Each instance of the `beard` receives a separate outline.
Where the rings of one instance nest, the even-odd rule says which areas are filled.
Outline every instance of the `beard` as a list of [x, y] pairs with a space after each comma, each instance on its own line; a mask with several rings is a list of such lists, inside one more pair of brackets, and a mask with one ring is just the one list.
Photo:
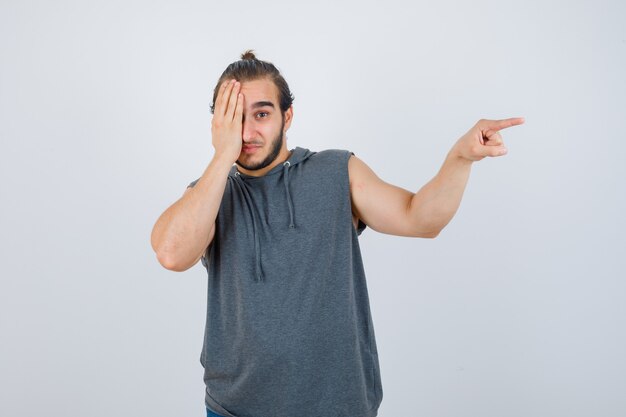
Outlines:
[[283, 117], [280, 128], [279, 133], [272, 142], [271, 149], [268, 155], [261, 161], [255, 164], [244, 164], [239, 159], [235, 162], [243, 168], [251, 171], [263, 169], [275, 161], [279, 154], [283, 145], [284, 135], [283, 129], [284, 127], [284, 117]]

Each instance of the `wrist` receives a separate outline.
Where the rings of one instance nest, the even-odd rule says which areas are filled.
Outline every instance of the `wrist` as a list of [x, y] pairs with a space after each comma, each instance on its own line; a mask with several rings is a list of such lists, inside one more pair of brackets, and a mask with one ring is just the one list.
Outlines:
[[474, 161], [463, 156], [461, 152], [456, 148], [453, 148], [448, 154], [448, 159], [453, 162], [456, 163], [467, 165], [471, 165]]
[[211, 162], [216, 165], [217, 165], [230, 168], [235, 162], [236, 158], [233, 160], [230, 156], [225, 153], [221, 152], [216, 152], [213, 157]]

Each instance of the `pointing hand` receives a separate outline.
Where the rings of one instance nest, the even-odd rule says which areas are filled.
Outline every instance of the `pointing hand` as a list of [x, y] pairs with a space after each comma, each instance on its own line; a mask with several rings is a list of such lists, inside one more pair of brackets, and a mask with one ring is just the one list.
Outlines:
[[498, 120], [491, 120], [481, 119], [464, 135], [455, 144], [451, 152], [455, 153], [459, 156], [470, 161], [479, 161], [488, 156], [495, 157], [504, 155], [507, 151], [499, 131], [506, 128], [524, 123], [524, 118], [520, 117]]

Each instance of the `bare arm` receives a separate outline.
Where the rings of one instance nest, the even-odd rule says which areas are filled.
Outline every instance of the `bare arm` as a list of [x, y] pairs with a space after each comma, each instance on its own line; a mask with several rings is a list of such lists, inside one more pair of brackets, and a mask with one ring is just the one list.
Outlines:
[[449, 155], [437, 175], [416, 193], [384, 182], [359, 158], [352, 156], [349, 161], [353, 208], [354, 214], [370, 227], [378, 232], [400, 236], [430, 238], [436, 237], [440, 231], [451, 219], [460, 205], [461, 198], [470, 172], [471, 162], [467, 163], [457, 160]]
[[184, 271], [196, 264], [207, 248], [213, 238], [215, 222], [225, 187], [227, 178], [232, 162], [225, 159], [214, 158], [194, 187], [188, 187], [183, 196], [162, 213], [154, 226], [151, 237], [151, 243], [160, 264], [167, 269], [177, 271]]
[[242, 138], [243, 95], [239, 93], [240, 84], [223, 81], [216, 100], [212, 122], [212, 138], [215, 154], [205, 171], [193, 188], [188, 188], [180, 198], [161, 214], [153, 228], [151, 236], [151, 245], [157, 256], [159, 263], [167, 269], [175, 271], [184, 271], [195, 265], [207, 249], [215, 234], [215, 223], [225, 188], [229, 171], [241, 152]]
[[362, 161], [353, 155], [349, 161], [349, 173], [353, 213], [374, 230], [384, 233], [402, 236], [432, 238], [436, 237], [454, 216], [459, 207], [470, 174], [472, 162], [480, 160], [487, 156], [496, 157], [507, 153], [498, 130], [523, 123], [522, 117], [502, 120], [481, 120], [464, 135], [457, 142], [450, 151], [437, 175], [421, 188], [416, 194], [383, 181]]

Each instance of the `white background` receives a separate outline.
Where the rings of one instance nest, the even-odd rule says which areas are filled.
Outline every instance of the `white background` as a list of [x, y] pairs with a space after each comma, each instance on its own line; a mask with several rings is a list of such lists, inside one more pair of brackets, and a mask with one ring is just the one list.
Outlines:
[[159, 265], [148, 241], [156, 218], [203, 172], [212, 155], [209, 107], [213, 88], [221, 72], [248, 48], [279, 67], [294, 93], [294, 121], [288, 133], [288, 147], [350, 149], [384, 180], [415, 192], [436, 174], [452, 144], [480, 118], [526, 117], [526, 124], [501, 131], [509, 154], [475, 163], [458, 215], [435, 240], [381, 235], [368, 228], [360, 237], [379, 352], [384, 396], [378, 416], [439, 417], [626, 416], [625, 174], [626, 86], [626, 5], [618, 1], [339, 2], [63, 1], [0, 1], [0, 257], [0, 416], [201, 416], [205, 414], [200, 356], [206, 307], [206, 272], [200, 263], [184, 273], [170, 272]]

